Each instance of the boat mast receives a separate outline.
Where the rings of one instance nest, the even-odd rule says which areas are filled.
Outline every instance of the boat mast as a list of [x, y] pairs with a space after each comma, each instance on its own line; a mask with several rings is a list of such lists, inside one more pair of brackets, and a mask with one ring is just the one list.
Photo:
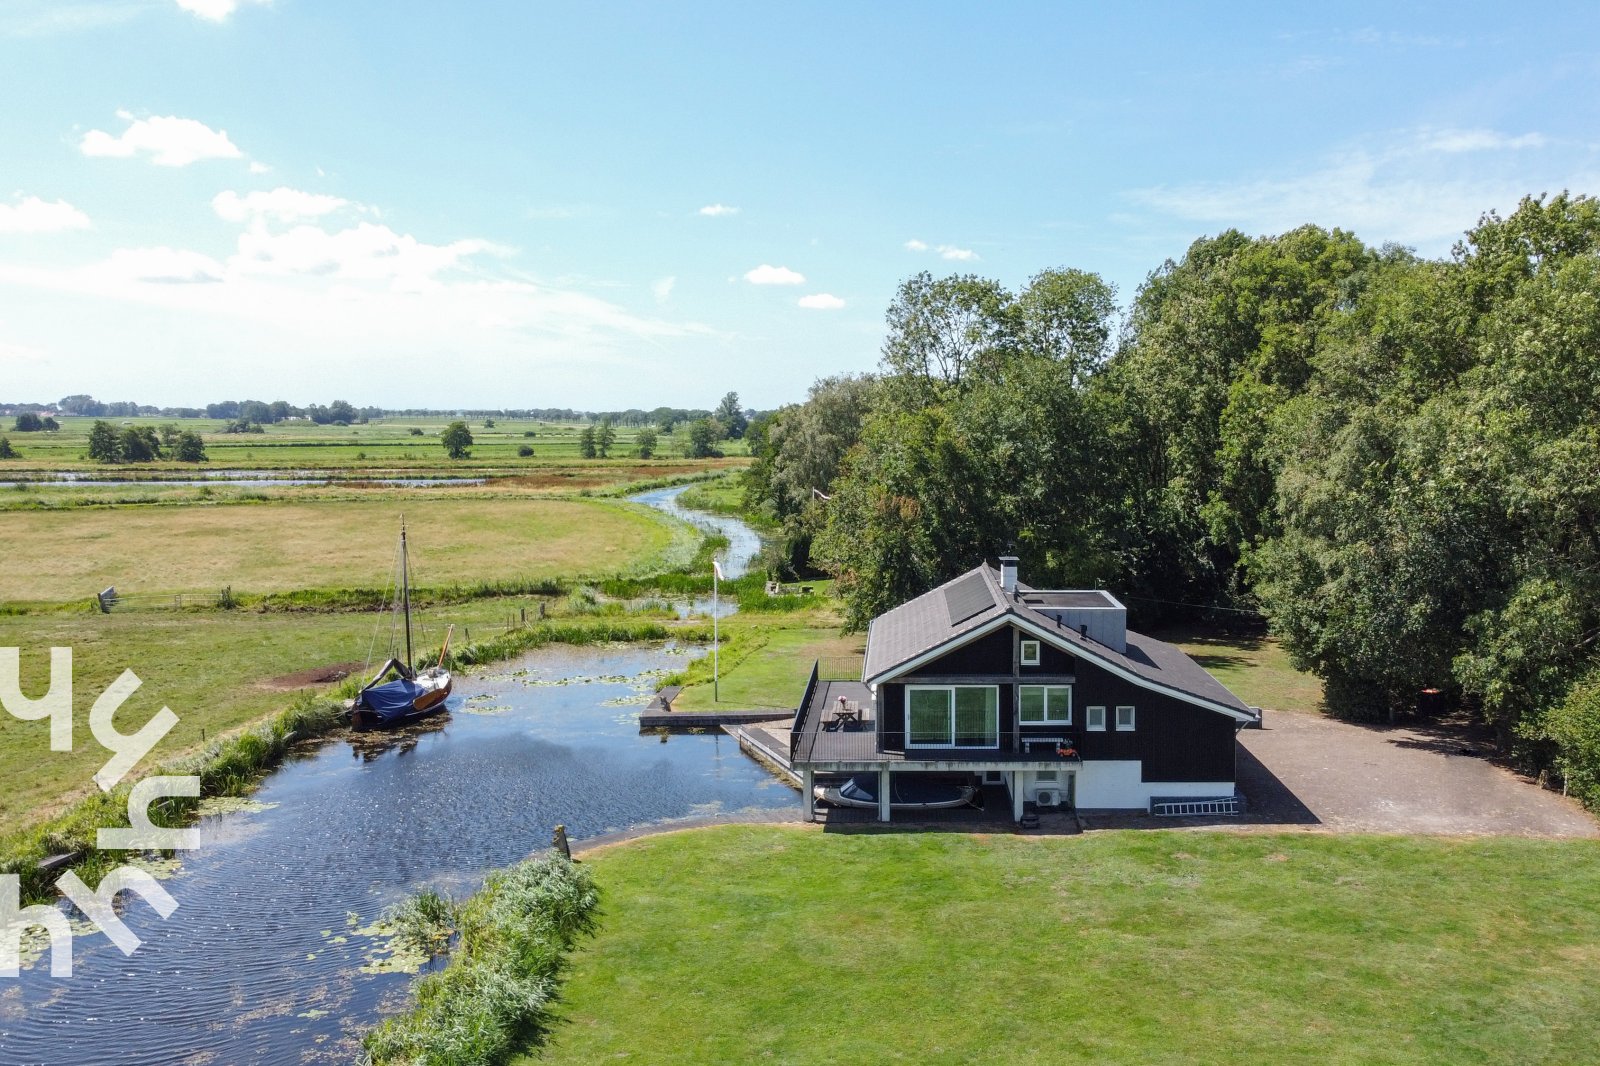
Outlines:
[[413, 668], [414, 655], [412, 644], [412, 633], [411, 612], [409, 596], [409, 573], [406, 532], [402, 515], [401, 522], [400, 544], [402, 575], [402, 593], [404, 609], [406, 649], [405, 668], [408, 677]]

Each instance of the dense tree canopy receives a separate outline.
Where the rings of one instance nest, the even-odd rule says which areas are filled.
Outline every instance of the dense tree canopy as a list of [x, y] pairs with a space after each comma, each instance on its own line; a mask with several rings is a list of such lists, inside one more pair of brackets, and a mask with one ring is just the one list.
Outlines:
[[1358, 718], [1414, 713], [1424, 687], [1493, 726], [1527, 767], [1559, 772], [1592, 803], [1600, 803], [1600, 433], [1600, 205], [1564, 195], [1526, 200], [1508, 218], [1487, 214], [1443, 262], [1313, 226], [1259, 239], [1231, 231], [1201, 240], [1149, 276], [1115, 332], [1113, 293], [1094, 275], [1048, 270], [1017, 294], [978, 276], [908, 278], [891, 303], [880, 378], [820, 381], [806, 402], [752, 424], [748, 496], [786, 524], [784, 565], [835, 573], [853, 625], [1010, 547], [1035, 584], [1108, 586], [1125, 597], [1141, 624], [1200, 607], [1261, 611], [1298, 663], [1322, 675], [1333, 711]]

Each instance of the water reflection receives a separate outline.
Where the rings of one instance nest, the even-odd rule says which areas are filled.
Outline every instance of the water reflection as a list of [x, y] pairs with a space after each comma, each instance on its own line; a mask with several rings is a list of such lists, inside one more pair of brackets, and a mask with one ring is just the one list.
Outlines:
[[358, 1033], [405, 1000], [409, 976], [391, 972], [371, 923], [384, 906], [427, 884], [463, 894], [488, 873], [548, 844], [552, 825], [563, 822], [574, 840], [655, 822], [726, 812], [793, 808], [793, 794], [744, 757], [726, 736], [640, 736], [635, 715], [662, 672], [681, 667], [687, 652], [667, 646], [590, 648], [545, 648], [483, 675], [462, 678], [449, 713], [398, 734], [352, 736], [302, 754], [269, 779], [255, 797], [262, 809], [203, 820], [203, 845], [166, 886], [181, 906], [166, 922], [135, 901], [125, 919], [146, 944], [128, 958], [98, 935], [76, 943], [74, 977], [57, 981], [40, 965], [0, 989], [0, 1063], [287, 1063], [351, 1061]]

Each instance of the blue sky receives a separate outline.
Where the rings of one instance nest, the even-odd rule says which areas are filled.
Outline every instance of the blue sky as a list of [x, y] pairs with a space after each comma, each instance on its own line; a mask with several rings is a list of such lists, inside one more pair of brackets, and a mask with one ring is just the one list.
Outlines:
[[0, 4], [0, 401], [52, 400], [71, 391], [169, 405], [248, 397], [439, 407], [711, 405], [728, 388], [759, 408], [799, 399], [817, 376], [874, 367], [893, 289], [914, 271], [977, 272], [1018, 287], [1040, 269], [1069, 266], [1101, 272], [1127, 301], [1148, 272], [1201, 236], [1233, 226], [1266, 234], [1311, 221], [1440, 256], [1487, 209], [1510, 210], [1523, 193], [1600, 190], [1600, 6], [1541, 5], [1535, 18], [1494, 7], [1367, 5], [812, 4], [451, 4], [341, 0], [3, 0]]

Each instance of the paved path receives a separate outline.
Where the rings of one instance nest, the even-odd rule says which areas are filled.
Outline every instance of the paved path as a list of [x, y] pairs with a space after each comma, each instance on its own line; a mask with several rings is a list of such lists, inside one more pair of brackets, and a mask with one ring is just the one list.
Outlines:
[[1264, 730], [1243, 730], [1239, 735], [1238, 784], [1251, 803], [1246, 821], [1260, 825], [1299, 825], [1345, 831], [1451, 834], [1501, 834], [1600, 838], [1600, 824], [1576, 802], [1549, 791], [1484, 758], [1460, 753], [1473, 746], [1462, 732], [1429, 726], [1382, 727], [1358, 725], [1307, 713], [1269, 712]]

